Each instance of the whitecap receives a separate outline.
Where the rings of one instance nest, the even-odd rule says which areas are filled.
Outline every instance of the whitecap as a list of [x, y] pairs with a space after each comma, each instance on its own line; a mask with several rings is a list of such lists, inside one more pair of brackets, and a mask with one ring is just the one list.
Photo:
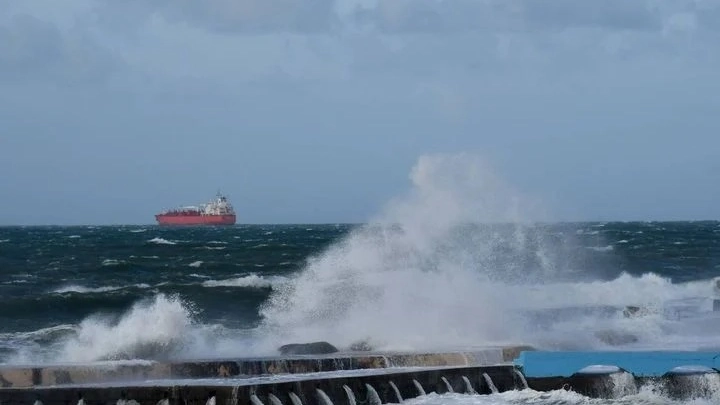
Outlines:
[[154, 238], [147, 241], [150, 243], [160, 244], [169, 245], [174, 245], [177, 243], [163, 238], [157, 237]]
[[249, 275], [230, 279], [220, 280], [208, 280], [202, 283], [204, 287], [240, 287], [263, 288], [271, 287], [287, 281], [285, 277], [276, 276], [268, 277], [259, 276], [255, 274], [251, 274]]
[[52, 290], [53, 293], [61, 294], [70, 293], [82, 293], [80, 294], [89, 293], [97, 293], [113, 291], [121, 289], [123, 287], [115, 286], [91, 287], [86, 287], [78, 285], [68, 285]]

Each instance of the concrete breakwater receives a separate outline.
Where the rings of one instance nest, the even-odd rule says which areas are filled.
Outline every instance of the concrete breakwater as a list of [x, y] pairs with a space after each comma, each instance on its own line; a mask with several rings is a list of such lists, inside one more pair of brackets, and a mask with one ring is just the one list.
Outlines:
[[460, 352], [411, 353], [337, 353], [330, 355], [299, 356], [210, 360], [200, 360], [177, 362], [105, 363], [0, 367], [0, 388], [23, 388], [75, 384], [105, 383], [119, 381], [126, 382], [166, 379], [196, 379], [245, 377], [263, 375], [273, 375], [323, 372], [349, 370], [378, 369], [392, 367], [437, 367], [494, 365], [509, 362], [516, 358], [522, 350], [529, 348], [521, 346], [490, 348]]
[[635, 394], [646, 384], [669, 398], [720, 398], [720, 378], [715, 363], [720, 354], [708, 352], [540, 352], [521, 347], [506, 347], [461, 352], [425, 353], [341, 354], [279, 358], [220, 360], [172, 363], [122, 364], [112, 366], [105, 364], [4, 368], [0, 377], [0, 405], [88, 405], [92, 404], [215, 405], [376, 405], [394, 403], [433, 392], [484, 394], [527, 388], [537, 391], [570, 390], [589, 397], [617, 398]]
[[78, 386], [64, 386], [25, 388], [0, 388], [0, 404], [5, 405], [35, 405], [98, 404], [209, 405], [217, 404], [230, 405], [246, 404], [255, 405], [352, 405], [359, 403], [374, 405], [386, 403], [399, 403], [406, 399], [433, 392], [442, 393], [450, 392], [480, 394], [505, 391], [524, 386], [514, 366], [508, 365], [457, 367], [438, 367], [429, 369], [405, 370], [368, 370], [367, 375], [344, 376], [342, 372], [322, 378], [311, 375], [292, 381], [279, 377], [272, 382], [258, 383], [252, 379], [230, 379], [209, 381], [193, 380], [164, 380], [148, 381], [143, 385], [121, 384]]

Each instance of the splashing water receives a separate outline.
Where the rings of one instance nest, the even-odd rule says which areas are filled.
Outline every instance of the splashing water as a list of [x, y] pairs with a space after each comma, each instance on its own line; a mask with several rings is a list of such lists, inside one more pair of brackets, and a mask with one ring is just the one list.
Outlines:
[[499, 392], [494, 383], [492, 379], [487, 373], [483, 373], [482, 375], [491, 393], [497, 393]]
[[[663, 307], [667, 302], [709, 296], [709, 281], [677, 284], [653, 274], [636, 277], [625, 274], [610, 280], [601, 280], [583, 267], [593, 263], [571, 248], [572, 238], [559, 239], [540, 224], [529, 222], [546, 215], [495, 175], [480, 158], [466, 154], [422, 156], [411, 172], [412, 188], [408, 194], [392, 201], [380, 215], [319, 255], [311, 258], [302, 272], [275, 290], [260, 311], [264, 322], [258, 330], [269, 348], [285, 343], [326, 340], [344, 349], [361, 340], [380, 350], [426, 350], [476, 347], [481, 345], [523, 343], [542, 348], [575, 348], [688, 346], [688, 331], [702, 337], [694, 345], [706, 345], [719, 330], [706, 330], [718, 322], [699, 321], [693, 328], [665, 315]], [[655, 309], [644, 316], [622, 317], [622, 309], [629, 304]], [[695, 308], [702, 313], [708, 304], [704, 301]]]
[[291, 282], [276, 291], [261, 312], [265, 320], [264, 327], [280, 338], [299, 341], [328, 340], [346, 346], [369, 335], [375, 345], [389, 349], [417, 349], [445, 346], [450, 342], [465, 344], [513, 337], [512, 324], [495, 298], [489, 283], [492, 277], [521, 274], [522, 265], [501, 257], [501, 251], [511, 244], [516, 252], [523, 253], [524, 236], [518, 225], [500, 226], [510, 232], [501, 236], [479, 224], [486, 222], [516, 222], [519, 201], [479, 160], [467, 155], [425, 157], [421, 158], [411, 175], [414, 187], [408, 196], [392, 202], [381, 216], [369, 225], [359, 229], [320, 256], [310, 259], [306, 269]]
[[76, 336], [67, 340], [61, 352], [66, 359], [76, 361], [113, 360], [143, 358], [155, 358], [167, 356], [180, 349], [183, 343], [182, 337], [188, 334], [192, 326], [192, 312], [178, 299], [159, 294], [151, 301], [138, 303], [127, 313], [115, 323], [110, 319], [95, 317], [84, 320], [77, 329]]
[[626, 372], [620, 372], [618, 373], [614, 373], [610, 375], [610, 381], [612, 385], [611, 390], [612, 394], [612, 398], [619, 398], [628, 396], [634, 394], [638, 392], [634, 376], [630, 373]]
[[244, 344], [241, 336], [224, 333], [224, 329], [218, 325], [203, 325], [194, 320], [196, 312], [192, 306], [182, 301], [179, 297], [157, 294], [152, 299], [140, 301], [120, 317], [96, 315], [85, 319], [77, 326], [67, 327], [62, 330], [64, 336], [42, 350], [32, 347], [20, 352], [10, 363], [31, 363], [35, 362], [52, 363], [82, 363], [100, 361], [155, 360], [164, 360], [185, 357], [202, 357], [211, 354], [219, 355], [237, 353], [237, 347]]
[[573, 391], [557, 390], [545, 392], [540, 392], [529, 389], [527, 390], [512, 390], [490, 395], [437, 394], [433, 392], [426, 396], [406, 400], [404, 403], [408, 405], [517, 405], [526, 404], [549, 405], [679, 405], [706, 405], [717, 404], [716, 400], [712, 399], [675, 400], [662, 396], [651, 390], [641, 391], [636, 394], [618, 398], [603, 399], [599, 398], [589, 398]]

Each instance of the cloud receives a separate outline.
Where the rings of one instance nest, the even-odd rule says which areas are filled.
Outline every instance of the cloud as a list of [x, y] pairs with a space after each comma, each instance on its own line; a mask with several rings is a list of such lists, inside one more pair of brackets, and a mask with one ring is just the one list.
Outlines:
[[8, 19], [4, 24], [0, 24], [0, 80], [10, 81], [19, 80], [48, 80], [72, 83], [83, 82], [95, 82], [104, 79], [122, 63], [117, 57], [98, 44], [91, 34], [79, 28], [64, 30], [53, 23], [27, 14], [17, 14]]
[[319, 33], [329, 31], [335, 21], [333, 8], [334, 0], [152, 0], [148, 1], [134, 0], [123, 2], [108, 0], [101, 0], [96, 11], [106, 19], [113, 20], [118, 15], [132, 15], [135, 21], [142, 21], [153, 15], [159, 15], [171, 23], [185, 23], [224, 33], [260, 34], [284, 32], [289, 33]]
[[643, 2], [615, 0], [580, 2], [572, 0], [539, 1], [533, 0], [452, 0], [447, 1], [425, 0], [380, 0], [374, 5], [368, 6], [358, 5], [354, 12], [355, 21], [361, 24], [371, 24], [384, 32], [394, 33], [421, 32], [433, 33], [446, 32], [523, 32], [557, 30], [577, 27], [640, 30], [656, 30], [662, 27], [662, 13]]

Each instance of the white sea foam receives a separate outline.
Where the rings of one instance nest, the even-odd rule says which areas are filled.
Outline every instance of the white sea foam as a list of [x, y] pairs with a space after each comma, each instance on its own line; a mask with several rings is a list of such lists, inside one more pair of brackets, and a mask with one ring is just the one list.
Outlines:
[[28, 280], [21, 279], [19, 280], [12, 280], [3, 282], [3, 284], [23, 284], [28, 283]]
[[147, 241], [150, 243], [160, 244], [169, 245], [174, 245], [177, 243], [163, 238], [157, 237], [154, 238]]
[[423, 396], [406, 400], [402, 404], [413, 405], [518, 405], [522, 404], [555, 405], [559, 404], [568, 405], [628, 405], [632, 404], [643, 405], [681, 405], [708, 405], [717, 403], [715, 398], [701, 398], [686, 400], [674, 400], [664, 396], [659, 392], [649, 387], [634, 394], [612, 399], [588, 398], [573, 391], [557, 390], [542, 392], [531, 390], [513, 390], [491, 395], [469, 395], [453, 393], [440, 395], [433, 393]]
[[101, 264], [103, 266], [115, 266], [123, 264], [127, 263], [126, 262], [122, 260], [112, 259], [104, 259]]
[[53, 293], [61, 294], [70, 293], [96, 293], [112, 291], [120, 289], [124, 287], [114, 286], [107, 286], [91, 288], [78, 285], [68, 285], [52, 290]]
[[84, 294], [91, 293], [99, 293], [119, 290], [133, 287], [143, 289], [151, 288], [149, 284], [143, 283], [136, 284], [123, 286], [111, 286], [91, 287], [87, 287], [79, 285], [68, 285], [54, 289], [50, 292], [59, 294], [72, 293]]
[[611, 245], [608, 245], [604, 246], [595, 246], [589, 247], [587, 248], [598, 252], [606, 252], [614, 250], [614, 247]]
[[199, 261], [195, 261], [187, 265], [190, 267], [198, 268], [199, 267], [203, 264], [203, 261], [197, 260]]
[[208, 287], [242, 287], [265, 288], [281, 284], [287, 282], [287, 278], [279, 276], [274, 276], [266, 277], [255, 274], [250, 274], [250, 275], [234, 278], [222, 280], [208, 280], [203, 282], [203, 286]]

